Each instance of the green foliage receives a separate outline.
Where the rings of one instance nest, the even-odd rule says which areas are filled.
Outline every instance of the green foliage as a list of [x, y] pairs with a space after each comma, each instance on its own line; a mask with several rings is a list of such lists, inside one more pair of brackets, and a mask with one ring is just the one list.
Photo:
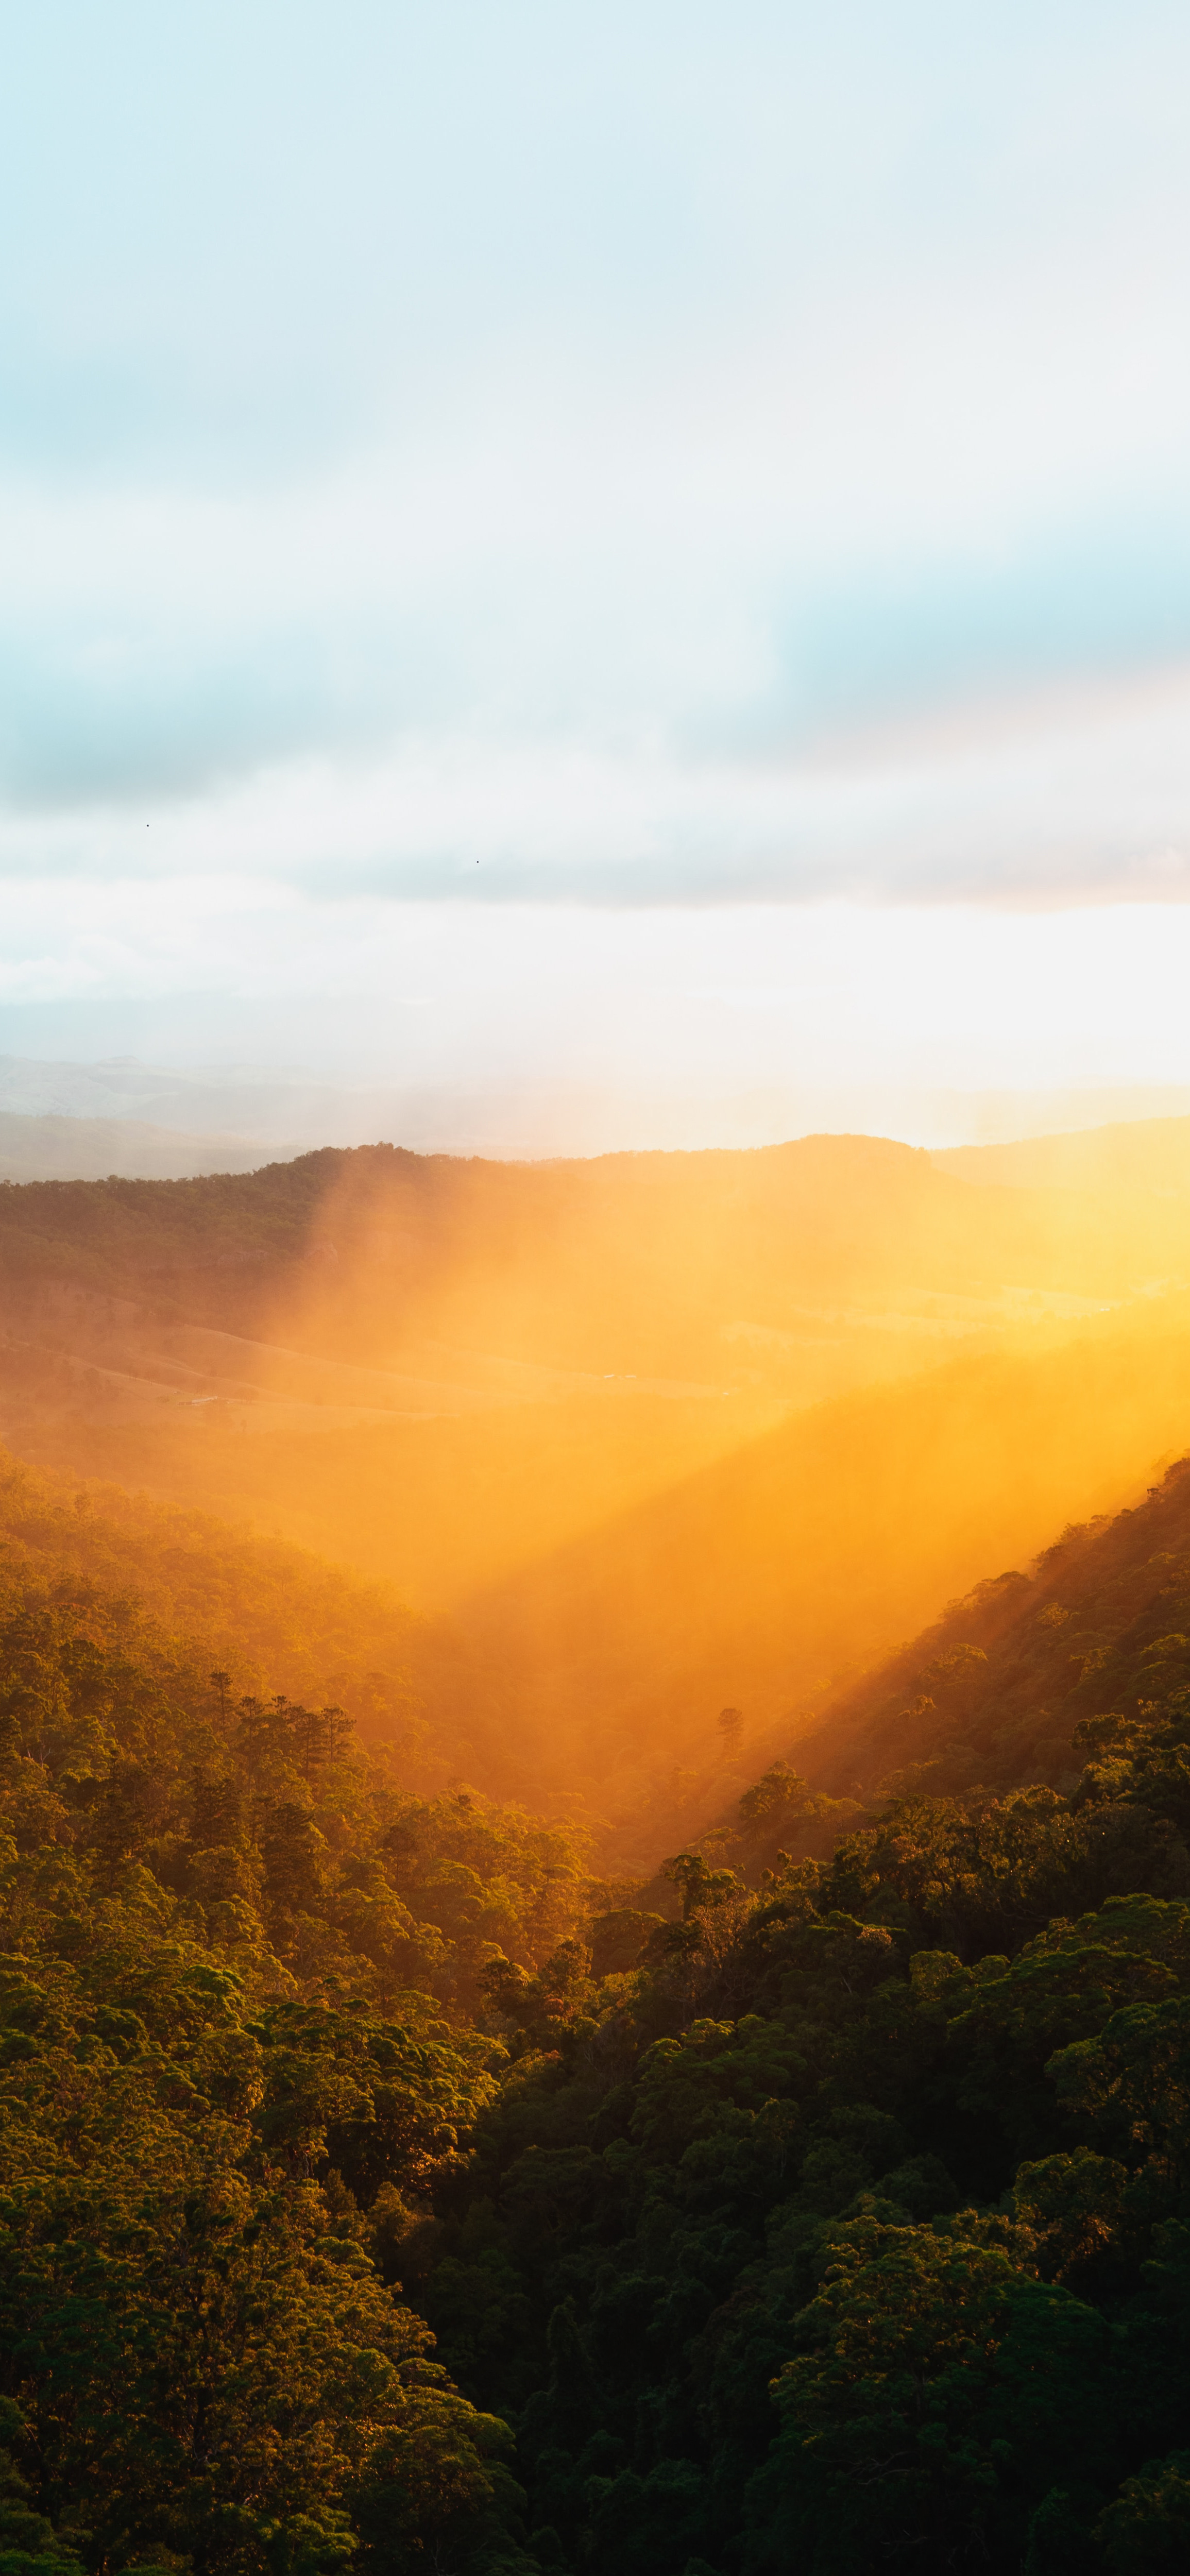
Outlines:
[[799, 2565], [819, 2576], [859, 2576], [876, 2566], [1020, 2561], [1037, 2493], [1044, 2492], [1055, 2457], [1080, 2481], [1100, 2473], [1112, 2453], [1115, 2414], [1110, 2329], [1096, 2310], [1022, 2272], [1002, 2252], [919, 2228], [889, 2226], [872, 2217], [858, 2220], [827, 2238], [823, 2285], [795, 2321], [795, 2351], [773, 2388], [782, 2431], [748, 2492], [750, 2570]]
[[1096, 2529], [1107, 2576], [1173, 2576], [1185, 2567], [1190, 2556], [1190, 2453], [1184, 2451], [1146, 2464], [1135, 2477], [1126, 2480], [1118, 2498], [1100, 2516]]
[[408, 1794], [386, 1752], [359, 1752], [342, 1709], [244, 1693], [125, 1597], [35, 1581], [11, 1563], [0, 1597], [0, 2389], [0, 2561], [11, 2576], [79, 2576], [82, 2568], [332, 2576], [350, 2563], [398, 2575], [435, 2563], [480, 2572], [528, 2570], [508, 2429], [454, 2388], [393, 2264], [433, 2232], [428, 2196], [459, 2172], [506, 2052], [467, 2011], [499, 1935], [534, 1969], [582, 1903], [581, 1854], [563, 1831], [465, 1790], [427, 1801]]
[[1182, 1459], [1137, 1509], [1066, 1531], [1027, 1574], [1007, 1572], [950, 1606], [936, 1627], [863, 1682], [831, 1710], [820, 1734], [798, 1744], [799, 1763], [818, 1792], [854, 1791], [857, 1779], [889, 1797], [987, 1798], [1036, 1781], [1068, 1794], [1082, 1773], [1081, 1801], [1099, 1808], [1101, 1826], [1118, 1790], [1180, 1827], [1190, 1823], [1185, 1750], [1190, 1739], [1190, 1460]]
[[94, 1905], [75, 1959], [51, 1937], [0, 1965], [0, 2335], [7, 2387], [35, 2443], [44, 2507], [85, 2519], [87, 2559], [119, 2566], [162, 2550], [205, 2567], [335, 2569], [348, 2561], [399, 2474], [404, 2539], [387, 2526], [377, 2554], [397, 2568], [431, 2535], [500, 2524], [501, 2495], [488, 2466], [498, 2429], [481, 2422], [427, 2355], [427, 2329], [380, 2279], [359, 2203], [327, 2160], [337, 2150], [367, 2203], [379, 2176], [421, 2186], [452, 2155], [489, 2082], [474, 2041], [404, 2030], [355, 2005], [279, 2003], [257, 2011], [243, 1982], [169, 1925], [142, 1885]]
[[[257, 1538], [198, 1512], [174, 1510], [109, 1486], [84, 1486], [20, 1465], [0, 1449], [0, 1620], [19, 1618], [33, 1602], [69, 1613], [82, 1653], [88, 1639], [112, 1652], [123, 1641], [132, 1666], [168, 1673], [174, 1694], [183, 1685], [207, 1707], [220, 1692], [212, 1673], [221, 1674], [223, 1698], [282, 1685], [298, 1699], [343, 1704], [363, 1736], [390, 1741], [405, 1761], [426, 1736], [407, 1670], [418, 1636], [416, 1624], [398, 1601], [292, 1546]], [[5, 1694], [35, 1679], [24, 1662], [12, 1668], [9, 1658], [39, 1651], [10, 1634], [4, 1651]]]
[[[472, 2168], [437, 2187], [441, 2233], [413, 2296], [475, 2402], [516, 2416], [533, 2543], [543, 2567], [670, 2576], [980, 2569], [1039, 2576], [1181, 2564], [1185, 2556], [1190, 2344], [1190, 1882], [1171, 1762], [1181, 1751], [1181, 1627], [1169, 1614], [1170, 1560], [1149, 1566], [1154, 1514], [1186, 1513], [1184, 1478], [1141, 1513], [1067, 1549], [1096, 1560], [1136, 1632], [1115, 1654], [1116, 1714], [1079, 1714], [1070, 1726], [1067, 1777], [931, 1796], [911, 1781], [819, 1858], [804, 1857], [811, 1790], [776, 1764], [741, 1803], [746, 1878], [695, 1847], [675, 1855], [654, 1883], [671, 1916], [646, 1932], [641, 1907], [620, 1902], [533, 1974], [494, 1961], [487, 1987], [511, 2053], [495, 2099], [479, 2114]], [[915, 1724], [978, 1725], [1002, 1674], [995, 1637], [965, 1653], [944, 1635], [919, 1656]], [[1020, 1580], [989, 1588], [989, 1623], [1031, 1619], [1042, 1655], [1070, 1651], [1070, 1624]], [[1109, 1668], [1078, 1655], [1066, 1687], [1080, 1695]], [[1170, 1688], [1158, 1703], [1141, 1678], [1161, 1672]]]
[[[1185, 2564], [1190, 2506], [1190, 1880], [1180, 1799], [1190, 1708], [1170, 1551], [1137, 1571], [1118, 1530], [1076, 1544], [1133, 1622], [1074, 1658], [1068, 1776], [929, 1793], [910, 1780], [815, 1857], [804, 1846], [830, 1820], [795, 1773], [775, 1765], [744, 1799], [742, 1843], [675, 1853], [650, 1889], [603, 1888], [594, 1915], [574, 1836], [467, 1789], [414, 1797], [387, 1756], [360, 1746], [337, 1701], [245, 1689], [133, 1604], [9, 1567], [0, 1634], [0, 2575], [327, 2576], [407, 2576], [435, 2566], [467, 2576], [859, 2576], [981, 2568], [997, 2576], [1116, 2576]], [[918, 1722], [980, 1725], [1003, 1673], [991, 1629], [979, 1649], [936, 1635], [918, 1655]], [[1079, 1607], [1028, 1598], [1038, 1655], [1067, 1652]], [[1004, 1636], [1023, 1613], [1020, 1583], [991, 1589]], [[1135, 1554], [1152, 1539], [1152, 1505], [1129, 1521]]]
[[111, 1178], [102, 1182], [0, 1183], [0, 1273], [16, 1284], [28, 1278], [109, 1286], [150, 1278], [171, 1286], [178, 1277], [220, 1271], [220, 1266], [284, 1262], [302, 1254], [322, 1200], [347, 1163], [381, 1162], [384, 1147], [351, 1158], [328, 1148], [248, 1174], [222, 1174], [166, 1182]]

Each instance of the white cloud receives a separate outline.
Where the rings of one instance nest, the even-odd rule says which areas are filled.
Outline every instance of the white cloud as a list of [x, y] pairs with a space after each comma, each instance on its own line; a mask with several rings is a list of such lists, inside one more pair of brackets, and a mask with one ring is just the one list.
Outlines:
[[[127, 814], [175, 812], [179, 866], [199, 831], [222, 850], [258, 817], [257, 865], [296, 803], [317, 815], [326, 858], [420, 870], [520, 856], [562, 872], [653, 864], [652, 891], [759, 885], [885, 884], [902, 816], [912, 849], [901, 885], [982, 886], [995, 859], [981, 822], [968, 853], [962, 790], [896, 754], [877, 792], [864, 761], [814, 745], [897, 710], [1166, 663], [1190, 651], [1190, 355], [1183, 326], [1190, 191], [1179, 123], [1190, 45], [1182, 13], [1150, 0], [1131, 16], [1008, 6], [984, 27], [928, 0], [890, 17], [874, 0], [837, 10], [611, 6], [590, 21], [537, 6], [388, 9], [360, 0], [347, 37], [316, 8], [209, 9], [193, 27], [115, 0], [102, 25], [64, 0], [73, 42], [23, 27], [0, 112], [0, 220], [28, 255], [0, 284], [0, 345], [11, 375], [0, 491], [0, 794], [8, 786], [10, 864], [47, 862], [57, 833], [86, 866], [118, 863]], [[1101, 839], [1055, 735], [1035, 853], [1042, 882], [1132, 883], [1139, 841], [1177, 839], [1181, 809], [1111, 784]], [[1029, 767], [1008, 728], [1006, 779], [978, 811], [1006, 809], [1007, 883], [1022, 866], [1015, 815]]]
[[935, 0], [633, 7], [359, 1], [347, 22], [304, 0], [163, 16], [140, 0], [68, 1], [14, 29], [0, 114], [0, 231], [24, 251], [0, 279], [0, 997], [10, 1012], [219, 996], [299, 1056], [313, 1010], [416, 1075], [648, 1082], [841, 1086], [848, 1064], [923, 1084], [1185, 1079], [1176, 960], [1190, 853], [1190, 180], [1183, 131], [1190, 30], [1167, 0], [1121, 12], [1013, 1], [982, 19]]
[[12, 877], [151, 878], [302, 887], [331, 901], [355, 893], [414, 899], [718, 902], [858, 896], [879, 901], [968, 898], [1016, 905], [1176, 897], [1190, 890], [1190, 667], [1127, 683], [1058, 687], [955, 714], [846, 733], [809, 751], [697, 758], [668, 743], [534, 741], [422, 733], [387, 755], [351, 761], [299, 757], [183, 800], [177, 794], [0, 816], [0, 872]]

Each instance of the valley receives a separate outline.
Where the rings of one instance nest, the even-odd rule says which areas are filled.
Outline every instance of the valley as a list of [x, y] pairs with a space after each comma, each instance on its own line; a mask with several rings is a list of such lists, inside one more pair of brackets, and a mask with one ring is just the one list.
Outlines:
[[[1183, 2510], [1185, 2021], [1190, 1983], [1190, 1237], [1169, 1154], [1084, 1164], [1080, 1188], [956, 1174], [879, 1139], [812, 1139], [766, 1156], [622, 1158], [613, 1166], [474, 1167], [371, 1149], [190, 1181], [37, 1184], [0, 1191], [0, 2162], [1, 2374], [0, 2530], [19, 2576], [270, 2576], [337, 2576], [349, 2544], [371, 2576], [750, 2576], [907, 2566], [887, 2481], [856, 2478], [871, 2439], [901, 2444], [951, 2562], [1052, 2575], [1144, 2565]], [[927, 2391], [926, 2429], [907, 2428], [873, 2341]], [[938, 2438], [961, 2463], [938, 2488]]]
[[749, 1764], [789, 1749], [835, 1687], [999, 1560], [1025, 1562], [1061, 1516], [1112, 1508], [1190, 1433], [1190, 1198], [1173, 1185], [1190, 1122], [1155, 1122], [1124, 1166], [1113, 1137], [1069, 1139], [1089, 1189], [960, 1178], [942, 1158], [872, 1138], [812, 1138], [774, 1149], [513, 1166], [361, 1148], [189, 1183], [36, 1184], [0, 1194], [0, 1434], [30, 1464], [219, 1518], [307, 1551], [402, 1603], [416, 1633], [412, 1685], [425, 1709], [426, 1785], [458, 1769], [458, 1746], [487, 1793], [583, 1805], [610, 1863], [634, 1870], [717, 1810], [728, 1783], [716, 1712], [741, 1706]]

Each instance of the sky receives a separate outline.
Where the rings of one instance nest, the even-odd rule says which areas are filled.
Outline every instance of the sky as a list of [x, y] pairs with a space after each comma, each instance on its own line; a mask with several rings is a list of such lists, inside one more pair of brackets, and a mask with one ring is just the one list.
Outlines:
[[1166, 0], [1008, 0], [995, 13], [953, 0], [700, 3], [252, 0], [183, 13], [141, 0], [49, 0], [36, 12], [2, 1], [6, 77], [0, 95], [0, 1050], [320, 1065], [346, 1080], [487, 1087], [498, 1140], [505, 1097], [605, 1102], [582, 1140], [649, 1142], [676, 1096], [747, 1142], [810, 1118], [949, 1139], [1030, 1091], [1141, 1104], [1190, 1078], [1180, 1003], [1190, 950], [1190, 166], [1184, 147], [1190, 20]]

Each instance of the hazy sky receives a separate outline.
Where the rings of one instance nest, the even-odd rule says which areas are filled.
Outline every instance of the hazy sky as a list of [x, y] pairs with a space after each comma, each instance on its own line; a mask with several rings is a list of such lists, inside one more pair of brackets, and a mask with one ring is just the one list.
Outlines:
[[[321, 996], [340, 1059], [491, 1070], [515, 1055], [526, 1077], [643, 1080], [666, 1012], [709, 996], [688, 1079], [747, 1087], [760, 1051], [775, 1080], [906, 1084], [924, 1057], [941, 1085], [1190, 1081], [1190, 1044], [1152, 1008], [1190, 964], [1190, 18], [1165, 0], [1009, 0], [994, 11], [953, 0], [763, 0], [309, 5], [9, 4], [0, 117], [0, 1046], [38, 1052], [49, 1005], [68, 1054], [150, 997], [193, 1056], [220, 1048], [309, 1057]], [[1087, 1018], [1116, 963], [1112, 1027]]]

